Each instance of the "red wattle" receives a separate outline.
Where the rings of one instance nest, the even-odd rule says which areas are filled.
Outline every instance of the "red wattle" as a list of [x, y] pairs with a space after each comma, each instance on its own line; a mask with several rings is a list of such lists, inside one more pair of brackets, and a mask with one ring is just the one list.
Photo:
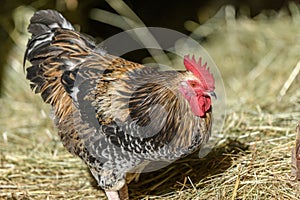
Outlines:
[[209, 97], [199, 96], [195, 96], [190, 99], [190, 101], [191, 109], [193, 113], [197, 116], [202, 117], [204, 117], [206, 112], [210, 109], [211, 105], [211, 99]]

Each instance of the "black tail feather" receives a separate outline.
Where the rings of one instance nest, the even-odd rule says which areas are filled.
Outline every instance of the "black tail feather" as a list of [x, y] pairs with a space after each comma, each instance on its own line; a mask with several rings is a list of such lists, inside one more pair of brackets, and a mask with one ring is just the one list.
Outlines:
[[33, 34], [31, 35], [34, 37], [41, 34], [48, 32], [52, 29], [59, 28], [74, 30], [73, 26], [58, 12], [53, 10], [42, 10], [37, 12], [36, 12], [30, 21], [30, 26], [29, 24], [28, 31]]
[[56, 32], [63, 29], [67, 31], [73, 31], [74, 29], [72, 25], [59, 13], [53, 10], [42, 10], [35, 13], [30, 20], [30, 24], [28, 27], [28, 31], [32, 34], [31, 38], [28, 42], [26, 51], [24, 57], [24, 69], [26, 59], [31, 62], [31, 66], [26, 69], [26, 77], [31, 83], [30, 85], [32, 90], [36, 93], [41, 93], [43, 100], [47, 103], [53, 104], [55, 99], [59, 99], [60, 97], [56, 95], [62, 94], [63, 85], [61, 83], [61, 78], [68, 65], [72, 65], [72, 61], [68, 60], [68, 64], [65, 64], [67, 58], [62, 58], [58, 55], [64, 54], [63, 53], [67, 54], [63, 48], [55, 47], [51, 44], [55, 41], [55, 37], [58, 33]]

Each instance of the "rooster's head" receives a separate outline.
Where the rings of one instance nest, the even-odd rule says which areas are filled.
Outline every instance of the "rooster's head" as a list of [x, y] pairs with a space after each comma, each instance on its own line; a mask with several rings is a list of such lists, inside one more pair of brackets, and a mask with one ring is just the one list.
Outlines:
[[214, 91], [215, 87], [215, 83], [213, 75], [209, 72], [209, 68], [207, 68], [207, 62], [202, 63], [202, 58], [199, 59], [197, 63], [193, 55], [191, 59], [189, 56], [184, 56], [184, 63], [186, 70], [190, 72], [187, 75], [185, 80], [181, 81], [179, 89], [185, 98], [189, 102], [192, 111], [195, 115], [200, 117], [204, 117], [206, 113], [211, 107], [211, 97], [216, 97]]

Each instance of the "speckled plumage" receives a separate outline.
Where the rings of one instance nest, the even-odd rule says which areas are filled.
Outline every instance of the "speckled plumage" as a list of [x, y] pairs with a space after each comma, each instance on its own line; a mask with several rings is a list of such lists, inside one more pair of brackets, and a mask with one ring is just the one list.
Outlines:
[[147, 67], [108, 54], [96, 46], [94, 42], [74, 30], [71, 24], [55, 11], [49, 10], [43, 10], [35, 13], [30, 22], [29, 31], [33, 36], [29, 40], [25, 57], [33, 65], [27, 68], [27, 78], [31, 83], [31, 87], [36, 93], [40, 93], [44, 101], [52, 106], [54, 111], [54, 120], [64, 146], [72, 153], [78, 156], [87, 164], [98, 183], [106, 191], [119, 191], [126, 183], [126, 173], [131, 171], [151, 161], [172, 161], [184, 156], [198, 149], [201, 144], [209, 138], [212, 120], [211, 107], [204, 117], [195, 116], [191, 110], [189, 104], [178, 89], [180, 82], [194, 77], [191, 72], [161, 71], [154, 67]]

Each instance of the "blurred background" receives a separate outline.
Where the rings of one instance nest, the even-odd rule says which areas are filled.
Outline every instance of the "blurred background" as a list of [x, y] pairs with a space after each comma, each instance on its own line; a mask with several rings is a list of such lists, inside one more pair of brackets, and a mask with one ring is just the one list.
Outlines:
[[[49, 115], [49, 107], [43, 104], [39, 96], [33, 94], [25, 77], [23, 67], [23, 57], [29, 36], [27, 29], [30, 18], [37, 9], [54, 9], [59, 11], [80, 31], [94, 37], [100, 42], [113, 35], [127, 29], [145, 26], [165, 27], [187, 34], [199, 42], [208, 52], [219, 68], [223, 79], [227, 95], [227, 113], [224, 126], [220, 132], [217, 144], [207, 157], [199, 159], [197, 155], [178, 162], [168, 168], [149, 174], [143, 174], [140, 181], [129, 185], [131, 197], [138, 199], [300, 199], [300, 187], [298, 183], [290, 181], [291, 165], [291, 152], [294, 146], [295, 128], [300, 117], [300, 92], [299, 88], [300, 56], [300, 1], [276, 0], [211, 0], [165, 1], [153, 0], [149, 1], [121, 0], [2, 0], [0, 10], [0, 123], [0, 199], [83, 199], [104, 198], [104, 194], [97, 188], [85, 167], [78, 158], [74, 158], [62, 147]], [[146, 51], [136, 51], [123, 56], [127, 59], [142, 63], [146, 62], [150, 54]]]
[[[216, 0], [208, 1], [190, 0], [189, 2], [179, 1], [161, 1], [157, 0], [149, 1], [140, 1], [128, 0], [124, 1], [110, 0], [87, 0], [83, 1], [75, 0], [39, 0], [35, 1], [31, 0], [19, 0], [14, 1], [4, 0], [0, 10], [0, 37], [3, 42], [0, 48], [1, 57], [0, 58], [0, 94], [3, 95], [3, 79], [5, 67], [8, 61], [8, 57], [14, 45], [21, 43], [17, 40], [22, 36], [27, 35], [26, 29], [30, 16], [35, 10], [46, 9], [55, 9], [59, 11], [79, 30], [94, 37], [99, 42], [107, 38], [124, 30], [137, 27], [146, 26], [162, 27], [172, 29], [190, 35], [195, 39], [197, 39], [204, 47], [210, 35], [215, 34], [215, 29], [221, 29], [217, 26], [212, 26], [212, 22], [220, 21], [218, 23], [224, 22], [226, 15], [225, 7], [230, 5], [229, 11], [227, 8], [227, 17], [240, 18], [249, 18], [254, 19], [263, 13], [264, 17], [274, 17], [279, 12], [284, 10], [286, 15], [291, 15], [293, 10], [289, 9], [289, 5], [293, 4], [298, 4], [299, 0], [292, 1], [284, 0], [245, 0], [241, 1], [237, 0]], [[123, 56], [134, 61], [141, 62], [143, 58], [150, 55], [145, 51], [141, 50], [138, 54], [136, 52]], [[134, 25], [130, 24], [126, 19], [132, 20]], [[205, 24], [203, 32], [199, 26]]]
[[[172, 29], [188, 35], [199, 42], [208, 52], [219, 67], [224, 78], [227, 92], [235, 92], [244, 87], [244, 82], [239, 82], [232, 84], [236, 76], [226, 80], [227, 75], [247, 75], [250, 81], [254, 81], [260, 86], [265, 87], [260, 82], [261, 73], [266, 70], [271, 63], [281, 60], [275, 59], [280, 51], [287, 51], [293, 47], [298, 48], [298, 37], [299, 11], [298, 4], [300, 0], [293, 1], [283, 0], [257, 0], [253, 1], [247, 0], [240, 1], [236, 0], [208, 1], [191, 0], [187, 2], [181, 1], [162, 1], [155, 0], [151, 1], [117, 0], [87, 0], [83, 1], [75, 0], [42, 0], [34, 1], [30, 0], [14, 1], [4, 0], [3, 5], [0, 9], [0, 38], [2, 42], [0, 49], [0, 96], [5, 95], [5, 91], [15, 91], [5, 79], [5, 73], [12, 74], [21, 72], [16, 63], [21, 62], [29, 35], [27, 31], [29, 20], [34, 11], [42, 9], [55, 9], [59, 11], [74, 25], [76, 29], [95, 38], [99, 43], [107, 38], [127, 29], [146, 26], [162, 27]], [[122, 55], [125, 58], [137, 62], [145, 63], [151, 55], [145, 50], [139, 50]], [[285, 60], [284, 65], [296, 65], [298, 57], [296, 50], [291, 53], [286, 52], [290, 58]], [[280, 91], [276, 98], [280, 99], [286, 92], [287, 87], [279, 84], [275, 89]], [[276, 91], [268, 90], [273, 94]], [[282, 71], [282, 74], [290, 72]], [[294, 52], [296, 57], [291, 56]], [[281, 78], [286, 79], [283, 75]], [[251, 84], [246, 86], [251, 87]]]

